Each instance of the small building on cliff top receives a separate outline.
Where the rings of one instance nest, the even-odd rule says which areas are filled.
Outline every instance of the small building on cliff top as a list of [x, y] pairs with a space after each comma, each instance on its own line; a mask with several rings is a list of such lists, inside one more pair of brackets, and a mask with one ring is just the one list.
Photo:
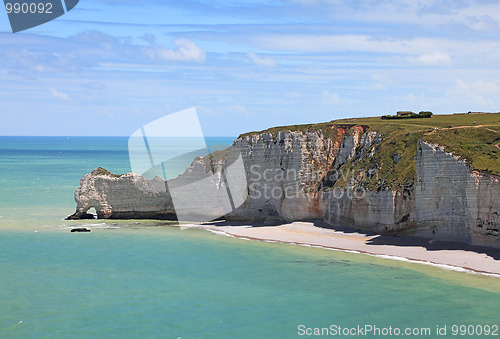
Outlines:
[[414, 114], [414, 112], [410, 111], [397, 111], [397, 116], [408, 116]]

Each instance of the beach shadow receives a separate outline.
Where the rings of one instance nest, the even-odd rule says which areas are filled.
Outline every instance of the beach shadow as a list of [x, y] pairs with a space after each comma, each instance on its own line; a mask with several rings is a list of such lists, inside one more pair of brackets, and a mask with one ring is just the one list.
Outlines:
[[460, 250], [484, 254], [496, 260], [500, 260], [500, 250], [491, 248], [471, 245], [465, 243], [436, 240], [431, 241], [428, 239], [418, 237], [386, 235], [381, 235], [366, 242], [369, 245], [381, 245], [404, 246], [414, 246], [423, 247], [429, 251], [452, 250]]
[[314, 225], [318, 227], [330, 229], [337, 231], [341, 231], [347, 234], [351, 234], [355, 233], [362, 234], [369, 236], [377, 236], [369, 240], [365, 244], [372, 245], [388, 245], [404, 247], [422, 247], [429, 251], [452, 250], [460, 250], [484, 254], [496, 260], [500, 260], [500, 249], [495, 249], [486, 247], [469, 245], [465, 243], [439, 240], [432, 240], [420, 237], [397, 235], [381, 235], [375, 232], [356, 229], [346, 226], [333, 226], [320, 221], [313, 221]]
[[339, 231], [348, 234], [361, 234], [369, 236], [375, 236], [379, 234], [377, 233], [372, 231], [356, 229], [353, 228], [348, 226], [341, 226], [343, 225], [337, 226], [333, 226], [324, 222], [320, 221], [307, 221], [305, 222], [310, 222], [314, 224], [314, 226], [321, 228], [330, 229], [335, 231]]

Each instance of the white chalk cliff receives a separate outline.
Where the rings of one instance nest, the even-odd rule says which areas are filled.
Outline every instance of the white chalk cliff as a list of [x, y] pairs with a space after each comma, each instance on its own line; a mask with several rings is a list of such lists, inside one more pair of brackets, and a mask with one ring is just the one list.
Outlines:
[[[195, 159], [185, 173], [167, 184], [160, 177], [150, 180], [136, 174], [114, 175], [100, 168], [84, 176], [75, 195], [77, 210], [72, 218], [84, 217], [90, 208], [95, 207], [99, 218], [138, 218], [175, 219], [175, 212], [168, 188], [211, 177], [210, 184], [217, 190], [227, 189], [222, 173], [224, 168], [235, 162], [241, 153], [245, 170], [240, 181], [246, 179], [248, 196], [242, 205], [222, 217], [228, 220], [274, 224], [286, 221], [303, 220], [319, 220], [331, 225], [389, 234], [401, 234], [419, 236], [431, 239], [463, 242], [474, 245], [500, 248], [500, 177], [471, 169], [463, 160], [445, 151], [443, 147], [419, 140], [410, 158], [415, 167], [409, 185], [390, 185], [378, 166], [354, 170], [356, 162], [369, 164], [378, 151], [384, 136], [362, 125], [331, 125], [328, 130], [263, 132], [240, 136], [227, 151], [220, 152], [215, 156]], [[209, 194], [200, 193], [192, 204], [212, 206], [214, 218], [220, 217], [216, 201], [212, 201]], [[401, 157], [394, 153], [393, 162], [397, 163]], [[378, 181], [378, 187], [369, 184]]]

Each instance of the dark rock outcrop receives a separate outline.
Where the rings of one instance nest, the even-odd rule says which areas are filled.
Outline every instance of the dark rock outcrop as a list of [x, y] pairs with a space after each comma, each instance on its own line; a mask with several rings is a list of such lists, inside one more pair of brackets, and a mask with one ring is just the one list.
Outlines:
[[71, 232], [91, 232], [91, 230], [87, 228], [75, 228], [71, 229]]

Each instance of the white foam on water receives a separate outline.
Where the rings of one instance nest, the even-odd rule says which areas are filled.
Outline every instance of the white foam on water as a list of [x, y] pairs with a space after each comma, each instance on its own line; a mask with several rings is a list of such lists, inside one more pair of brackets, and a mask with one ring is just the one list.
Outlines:
[[210, 229], [206, 229], [209, 231], [215, 234], [229, 237], [235, 238], [235, 237], [225, 232], [221, 231], [214, 230]]
[[[82, 227], [86, 227], [92, 229], [118, 229], [122, 228], [115, 223], [111, 224], [103, 223], [87, 223], [85, 224], [76, 224], [70, 225], [64, 224], [59, 227], [59, 229], [70, 229]], [[51, 226], [42, 226], [45, 227], [53, 227]]]

